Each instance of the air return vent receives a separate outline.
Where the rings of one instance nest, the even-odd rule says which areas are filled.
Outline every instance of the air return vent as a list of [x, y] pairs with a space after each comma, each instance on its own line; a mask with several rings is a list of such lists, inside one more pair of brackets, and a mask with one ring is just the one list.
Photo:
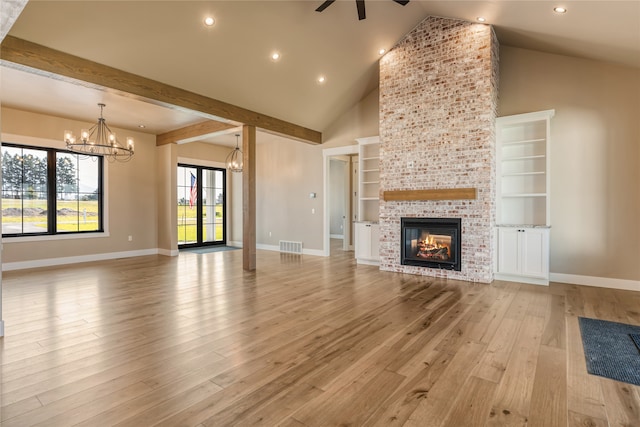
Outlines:
[[302, 242], [290, 241], [286, 241], [280, 240], [279, 243], [279, 248], [280, 252], [285, 253], [303, 254], [302, 253]]

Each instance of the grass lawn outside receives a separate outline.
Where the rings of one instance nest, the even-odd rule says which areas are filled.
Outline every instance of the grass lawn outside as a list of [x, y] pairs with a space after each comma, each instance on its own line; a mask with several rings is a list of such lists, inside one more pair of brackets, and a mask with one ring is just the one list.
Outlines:
[[[20, 225], [32, 232], [40, 230], [47, 232], [47, 204], [45, 199], [2, 199], [2, 213], [3, 233], [22, 232]], [[58, 212], [57, 218], [57, 230], [62, 232], [67, 231], [94, 231], [99, 229], [98, 214], [98, 200], [86, 201], [58, 200], [56, 208]]]
[[[187, 205], [178, 204], [178, 244], [194, 243], [197, 242], [197, 210], [194, 205], [193, 209]], [[214, 224], [209, 224], [215, 229], [213, 238], [208, 237], [209, 228], [206, 223], [212, 221], [207, 218], [206, 211], [208, 209], [203, 209], [203, 241], [221, 241], [223, 237], [223, 218], [222, 205], [214, 205], [215, 215]]]
[[[47, 232], [47, 205], [46, 200], [38, 199], [2, 199], [2, 220], [4, 233], [22, 233], [21, 224], [25, 230], [37, 231], [41, 228], [42, 232]], [[86, 201], [58, 200], [56, 208], [58, 212], [57, 219], [57, 231], [89, 231], [98, 230], [98, 201]], [[197, 241], [196, 234], [197, 210], [186, 205], [178, 205], [178, 243], [192, 243]], [[215, 213], [214, 224], [207, 226], [208, 221], [205, 208], [203, 218], [205, 223], [203, 241], [220, 241], [223, 237], [223, 218], [222, 205], [214, 205]], [[207, 236], [210, 231], [214, 227], [214, 238]]]

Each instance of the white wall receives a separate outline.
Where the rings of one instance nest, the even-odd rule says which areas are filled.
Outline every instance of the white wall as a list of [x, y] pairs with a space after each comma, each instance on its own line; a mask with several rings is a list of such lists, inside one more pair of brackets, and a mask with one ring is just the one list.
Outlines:
[[551, 251], [550, 267], [551, 273], [636, 281], [640, 280], [640, 70], [606, 63], [504, 46], [501, 49], [499, 111], [500, 116], [554, 108], [556, 113], [551, 122]]
[[[256, 241], [258, 245], [277, 246], [280, 240], [302, 241], [305, 249], [321, 251], [323, 247], [323, 160], [321, 147], [259, 133], [256, 148]], [[310, 198], [310, 193], [316, 193], [316, 198]]]

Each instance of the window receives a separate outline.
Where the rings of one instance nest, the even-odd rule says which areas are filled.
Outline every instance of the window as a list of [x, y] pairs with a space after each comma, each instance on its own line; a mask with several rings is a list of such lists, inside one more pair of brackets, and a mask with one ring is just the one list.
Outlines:
[[2, 143], [2, 236], [7, 237], [34, 235], [45, 235], [103, 231], [102, 210], [102, 173], [103, 159], [99, 156], [80, 155], [51, 148], [38, 148]]

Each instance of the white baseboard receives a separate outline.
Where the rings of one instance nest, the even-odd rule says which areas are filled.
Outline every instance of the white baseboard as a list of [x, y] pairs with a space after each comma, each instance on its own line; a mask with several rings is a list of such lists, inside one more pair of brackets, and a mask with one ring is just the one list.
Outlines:
[[271, 251], [279, 251], [279, 246], [277, 245], [258, 244], [257, 244], [256, 245], [256, 249]]
[[380, 261], [376, 260], [371, 260], [359, 258], [356, 258], [356, 263], [358, 264], [367, 265], [378, 266], [380, 265]]
[[[279, 245], [256, 244], [256, 249], [266, 250], [279, 252]], [[303, 254], [307, 255], [318, 256], [326, 256], [323, 250], [311, 249], [307, 249], [303, 248]], [[240, 241], [230, 241], [226, 243], [231, 246], [242, 248], [244, 244]]]
[[549, 286], [549, 280], [545, 279], [533, 278], [522, 276], [497, 273], [494, 273], [494, 280], [498, 280], [509, 281], [524, 283], [543, 286]]
[[62, 265], [86, 262], [107, 260], [121, 258], [125, 258], [141, 256], [154, 255], [159, 254], [159, 249], [156, 248], [152, 249], [106, 253], [68, 257], [53, 258], [29, 261], [2, 263], [2, 271], [8, 271], [35, 268]]
[[640, 291], [640, 281], [611, 278], [576, 275], [557, 273], [550, 273], [550, 281], [556, 282], [581, 285], [624, 290]]
[[163, 249], [159, 248], [157, 253], [160, 255], [167, 256], [171, 256], [171, 257], [180, 255], [179, 254], [179, 250], [176, 249], [174, 250]]
[[304, 249], [303, 247], [303, 254], [307, 255], [318, 256], [322, 256], [322, 257], [326, 256], [323, 250], [311, 249]]
[[0, 337], [3, 337], [4, 335], [4, 320], [0, 320]]

